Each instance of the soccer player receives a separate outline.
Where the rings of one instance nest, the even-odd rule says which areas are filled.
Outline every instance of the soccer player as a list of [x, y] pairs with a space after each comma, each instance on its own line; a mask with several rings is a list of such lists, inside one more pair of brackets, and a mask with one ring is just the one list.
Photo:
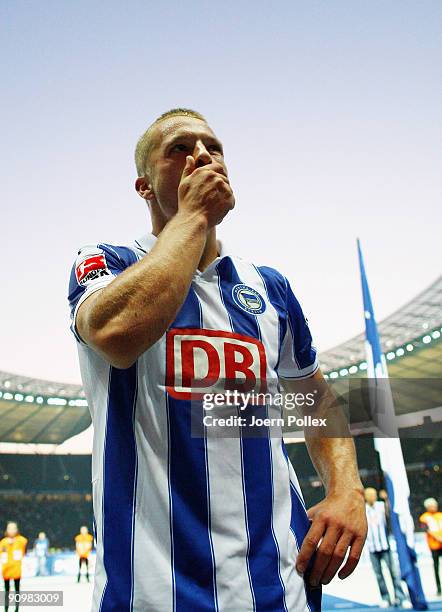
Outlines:
[[382, 561], [386, 564], [388, 570], [394, 587], [395, 597], [394, 605], [399, 605], [403, 608], [411, 608], [411, 604], [404, 593], [392, 556], [388, 538], [385, 503], [378, 500], [377, 490], [372, 487], [365, 488], [366, 511], [368, 526], [367, 543], [370, 555], [372, 565], [378, 584], [382, 600], [381, 606], [386, 608], [393, 605], [382, 571]]
[[[71, 273], [69, 298], [83, 381], [94, 425], [92, 478], [97, 549], [93, 610], [112, 611], [200, 612], [209, 610], [241, 612], [251, 610], [317, 612], [321, 606], [321, 585], [331, 580], [349, 554], [338, 575], [345, 579], [357, 565], [366, 535], [363, 489], [358, 475], [353, 441], [348, 437], [307, 436], [309, 451], [327, 490], [326, 498], [308, 512], [280, 435], [271, 435], [268, 426], [248, 436], [239, 425], [235, 435], [226, 436], [208, 426], [202, 427], [204, 394], [232, 390], [278, 391], [294, 389], [296, 381], [307, 380], [325, 389], [307, 322], [286, 278], [274, 269], [256, 266], [225, 251], [217, 240], [216, 228], [235, 206], [221, 143], [202, 115], [188, 109], [175, 109], [160, 116], [140, 138], [135, 153], [137, 172], [136, 191], [148, 204], [153, 229], [127, 247], [102, 243], [81, 247]], [[262, 404], [231, 411], [244, 415], [245, 421], [271, 414], [271, 407]], [[244, 226], [244, 236], [255, 252], [265, 244]], [[323, 391], [321, 405], [332, 407], [331, 394]]]
[[[5, 588], [5, 612], [9, 609], [9, 603], [7, 597], [10, 591], [10, 581], [14, 581], [15, 594], [20, 592], [20, 583], [22, 572], [22, 560], [26, 552], [26, 548], [28, 540], [19, 533], [18, 527], [16, 522], [8, 522], [6, 526], [5, 537], [0, 540], [0, 552], [2, 568], [2, 572]], [[16, 612], [19, 608], [18, 601], [15, 606]]]
[[442, 556], [442, 512], [439, 511], [437, 499], [432, 498], [427, 498], [424, 502], [425, 512], [418, 518], [423, 527], [426, 531], [427, 543], [430, 549], [433, 561], [435, 579], [437, 590], [437, 595], [441, 596], [440, 567], [440, 560]]
[[92, 549], [93, 541], [93, 536], [89, 532], [87, 526], [81, 526], [80, 533], [75, 536], [76, 552], [79, 558], [78, 574], [77, 578], [77, 582], [80, 582], [82, 565], [84, 564], [86, 568], [86, 578], [89, 583], [89, 556]]

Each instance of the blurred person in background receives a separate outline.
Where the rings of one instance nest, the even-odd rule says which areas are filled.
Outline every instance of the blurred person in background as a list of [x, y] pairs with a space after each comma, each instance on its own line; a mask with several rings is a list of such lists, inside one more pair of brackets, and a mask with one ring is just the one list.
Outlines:
[[77, 554], [79, 558], [79, 566], [78, 571], [77, 582], [80, 582], [81, 574], [81, 570], [83, 563], [86, 567], [86, 578], [89, 583], [89, 555], [92, 550], [93, 540], [93, 536], [89, 532], [87, 526], [82, 526], [80, 529], [80, 533], [75, 536], [76, 550]]
[[385, 505], [387, 516], [389, 512], [389, 501], [387, 491], [384, 489], [380, 489], [378, 493], [378, 495], [379, 501], [383, 502]]
[[378, 494], [378, 500], [382, 503], [384, 504], [385, 513], [386, 517], [386, 526], [387, 538], [392, 532], [390, 521], [390, 504], [387, 492], [385, 489], [379, 489]]
[[45, 532], [40, 532], [37, 539], [34, 542], [34, 553], [36, 557], [38, 562], [37, 571], [37, 576], [48, 576], [47, 564], [47, 560], [49, 545], [49, 541], [46, 536]]
[[[376, 489], [370, 487], [365, 488], [366, 512], [368, 525], [367, 544], [370, 555], [371, 562], [378, 584], [382, 600], [380, 607], [386, 608], [393, 605], [408, 609], [412, 607], [404, 592], [392, 557], [388, 539], [386, 511], [386, 503], [379, 501]], [[392, 602], [382, 571], [382, 562], [383, 560], [390, 574], [394, 588], [395, 596], [395, 601]]]
[[[2, 572], [5, 588], [5, 612], [9, 609], [9, 603], [7, 597], [10, 590], [10, 581], [14, 580], [15, 593], [19, 593], [20, 589], [20, 583], [22, 571], [22, 560], [26, 552], [26, 548], [28, 540], [19, 533], [17, 523], [12, 521], [7, 523], [5, 532], [5, 536], [0, 542], [0, 553], [2, 568]], [[15, 610], [19, 609], [18, 603], [16, 603]]]
[[440, 563], [439, 562], [442, 555], [442, 513], [438, 509], [438, 503], [436, 499], [432, 498], [427, 498], [424, 502], [425, 511], [419, 518], [420, 523], [426, 532], [427, 542], [430, 549], [433, 560], [435, 578], [437, 590], [437, 595], [441, 596], [440, 567]]

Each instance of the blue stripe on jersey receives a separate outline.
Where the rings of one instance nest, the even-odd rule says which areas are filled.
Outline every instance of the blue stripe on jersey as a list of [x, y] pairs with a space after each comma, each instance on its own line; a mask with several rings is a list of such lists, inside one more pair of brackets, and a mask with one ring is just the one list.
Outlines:
[[[247, 549], [246, 553], [247, 571], [249, 584], [253, 601], [253, 611], [256, 612], [256, 604], [255, 595], [253, 590], [252, 581], [250, 570], [250, 538], [248, 518], [246, 496], [245, 484], [244, 477], [244, 464], [243, 460], [244, 456], [243, 445], [243, 438], [241, 430], [240, 431], [239, 439], [240, 441], [241, 472], [242, 478], [243, 502], [244, 509], [245, 523], [247, 538]], [[239, 407], [238, 410], [238, 417], [242, 417], [241, 411]]]
[[[271, 453], [269, 447], [269, 432], [261, 426], [253, 431], [249, 425], [241, 429], [242, 445], [241, 443], [243, 476], [249, 544], [248, 562], [252, 584], [252, 589], [257, 611], [277, 612], [286, 610], [284, 595], [284, 589], [280, 575], [278, 546], [273, 531], [273, 494]], [[260, 339], [260, 331], [256, 316], [237, 307], [232, 298], [232, 290], [235, 285], [242, 282], [230, 258], [224, 257], [217, 266], [221, 296], [224, 304], [228, 311], [234, 332], [240, 333]], [[267, 406], [249, 406], [241, 414], [250, 423], [252, 414], [259, 418], [267, 418]], [[242, 431], [247, 431], [249, 435], [244, 435]]]
[[130, 612], [132, 608], [133, 584], [133, 548], [135, 509], [135, 496], [137, 476], [137, 453], [134, 428], [134, 420], [137, 395], [137, 362], [129, 368], [124, 370], [111, 367], [110, 372], [106, 431], [104, 457], [103, 504], [103, 535], [104, 565], [107, 577], [107, 581], [100, 608], [101, 612]]
[[240, 415], [246, 419], [247, 426], [242, 428], [240, 432], [241, 436], [242, 460], [247, 522], [249, 538], [249, 566], [255, 603], [257, 611], [266, 610], [274, 612], [286, 610], [284, 598], [284, 590], [280, 575], [278, 547], [274, 536], [272, 523], [273, 507], [273, 491], [270, 443], [268, 433], [264, 427], [253, 428], [250, 424], [253, 414], [258, 418], [267, 418], [267, 406], [248, 406]]
[[280, 354], [284, 338], [286, 334], [287, 326], [286, 295], [286, 289], [285, 280], [282, 275], [272, 268], [264, 266], [255, 268], [262, 279], [265, 286], [268, 298], [278, 314], [279, 328], [279, 339], [278, 358], [275, 368], [277, 373], [280, 359]]
[[[291, 483], [290, 487], [292, 506], [291, 520], [290, 525], [296, 539], [298, 548], [300, 548], [307, 532], [310, 527], [310, 522], [308, 518], [304, 504], [295, 486]], [[309, 608], [311, 612], [321, 612], [322, 588], [313, 588], [309, 585], [308, 580], [304, 580], [306, 596]], [[307, 572], [312, 568], [315, 557], [313, 555], [308, 564]]]
[[[298, 550], [301, 546], [307, 532], [310, 526], [310, 522], [308, 518], [304, 502], [296, 489], [295, 485], [291, 481], [290, 486], [290, 490], [292, 507], [290, 527], [295, 537]], [[304, 584], [308, 606], [311, 612], [321, 612], [322, 589], [312, 589], [307, 580], [304, 580]], [[282, 448], [285, 459], [288, 465], [289, 459], [284, 442]], [[313, 564], [314, 558], [310, 560], [308, 567], [310, 568]]]
[[234, 332], [260, 339], [260, 330], [256, 319], [256, 315], [245, 311], [239, 308], [234, 301], [232, 294], [232, 290], [235, 285], [242, 282], [230, 257], [225, 257], [220, 260], [216, 267], [218, 273], [220, 290], [223, 302], [229, 314], [229, 317], [234, 328]]
[[301, 370], [312, 365], [315, 361], [316, 357], [316, 352], [312, 345], [312, 337], [308, 326], [300, 305], [287, 280], [287, 309], [290, 326], [293, 338], [293, 350], [295, 360]]
[[[171, 507], [172, 554], [175, 610], [179, 612], [201, 612], [218, 610], [216, 587], [215, 565], [210, 528], [210, 492], [205, 438], [191, 437], [191, 411], [202, 411], [197, 417], [197, 422], [202, 422], [203, 414], [202, 402], [177, 399], [168, 395], [169, 441], [169, 468]], [[200, 303], [192, 287], [173, 324], [172, 328], [200, 328], [202, 324]]]

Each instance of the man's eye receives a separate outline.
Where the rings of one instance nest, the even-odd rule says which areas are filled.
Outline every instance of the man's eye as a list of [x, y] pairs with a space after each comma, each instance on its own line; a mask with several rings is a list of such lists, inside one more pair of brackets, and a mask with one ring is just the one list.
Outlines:
[[222, 152], [221, 148], [217, 145], [212, 145], [208, 147], [209, 152], [214, 153], [218, 153], [222, 154]]
[[186, 152], [188, 149], [186, 145], [184, 144], [176, 144], [172, 147], [171, 151], [174, 152]]

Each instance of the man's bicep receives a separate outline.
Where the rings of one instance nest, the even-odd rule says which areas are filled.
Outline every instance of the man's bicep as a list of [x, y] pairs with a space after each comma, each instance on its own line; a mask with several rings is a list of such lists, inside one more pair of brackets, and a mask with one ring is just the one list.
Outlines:
[[[88, 343], [88, 336], [85, 316], [88, 312], [88, 308], [83, 310], [82, 305], [87, 302], [90, 308], [97, 298], [102, 289], [107, 286], [122, 272], [137, 261], [137, 257], [133, 251], [127, 247], [120, 247], [101, 244], [82, 247], [78, 252], [71, 270], [68, 299], [71, 313], [71, 329], [79, 343]], [[82, 309], [81, 324], [77, 320], [80, 309]], [[94, 300], [90, 300], [91, 296], [95, 296]]]
[[88, 322], [90, 313], [96, 301], [104, 288], [101, 288], [87, 296], [78, 306], [73, 322], [76, 334], [83, 343], [90, 344], [90, 339], [89, 326]]

